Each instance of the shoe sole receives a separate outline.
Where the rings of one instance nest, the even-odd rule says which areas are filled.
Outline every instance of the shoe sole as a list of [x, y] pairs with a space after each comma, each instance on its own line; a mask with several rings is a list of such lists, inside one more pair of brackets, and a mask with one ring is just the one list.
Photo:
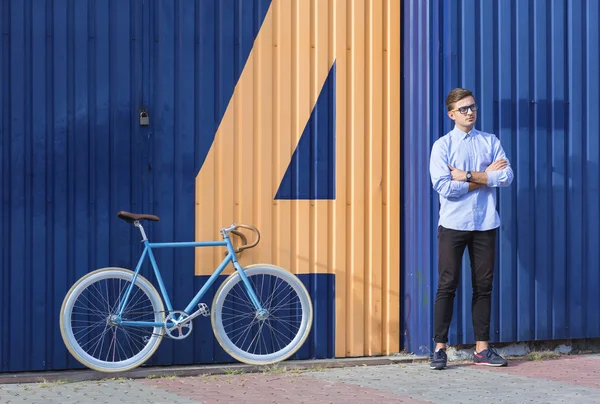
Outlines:
[[508, 365], [509, 364], [500, 364], [482, 363], [474, 362], [475, 365], [481, 366], [498, 367], [504, 367]]
[[446, 368], [445, 364], [444, 366], [430, 366], [430, 369], [433, 370], [442, 370]]

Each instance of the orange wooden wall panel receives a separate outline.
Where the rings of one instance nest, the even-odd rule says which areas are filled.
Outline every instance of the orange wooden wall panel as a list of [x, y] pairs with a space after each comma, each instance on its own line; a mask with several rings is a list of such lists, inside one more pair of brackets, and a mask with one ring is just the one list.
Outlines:
[[[204, 164], [196, 179], [196, 239], [201, 240], [218, 239], [217, 229], [235, 222], [257, 225], [263, 238], [257, 248], [243, 252], [241, 264], [266, 262], [282, 266], [297, 274], [328, 273], [335, 275], [336, 334], [335, 351], [338, 357], [386, 354], [399, 351], [400, 291], [399, 277], [400, 265], [400, 4], [399, 0], [273, 0]], [[275, 195], [331, 68], [336, 63], [335, 104], [335, 200], [278, 200]], [[209, 275], [223, 257], [221, 251], [196, 249], [196, 275]]]

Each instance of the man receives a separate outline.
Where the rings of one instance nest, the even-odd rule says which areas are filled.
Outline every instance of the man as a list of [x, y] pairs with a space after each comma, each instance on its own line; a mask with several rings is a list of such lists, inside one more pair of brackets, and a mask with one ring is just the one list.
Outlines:
[[474, 356], [474, 364], [493, 366], [507, 366], [507, 361], [488, 345], [490, 324], [492, 287], [494, 271], [496, 231], [500, 224], [500, 218], [496, 210], [496, 188], [509, 186], [513, 179], [512, 169], [499, 140], [495, 135], [474, 129], [477, 117], [477, 105], [471, 91], [457, 87], [449, 93], [446, 99], [447, 115], [455, 124], [453, 130], [436, 141], [432, 148], [430, 160], [430, 174], [434, 190], [439, 194], [440, 206], [438, 229], [438, 271], [439, 277], [434, 310], [434, 339], [436, 346], [429, 367], [438, 370], [445, 369], [447, 362], [446, 347], [449, 326], [452, 318], [453, 303], [461, 272], [461, 261], [466, 247], [469, 251], [473, 292], [472, 313], [476, 344]]

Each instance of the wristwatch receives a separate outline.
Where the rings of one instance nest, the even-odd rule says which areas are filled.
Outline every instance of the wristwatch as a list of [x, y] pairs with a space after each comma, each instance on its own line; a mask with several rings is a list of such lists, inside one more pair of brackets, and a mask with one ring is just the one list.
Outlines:
[[466, 181], [469, 182], [471, 181], [472, 176], [471, 171], [467, 171], [466, 176]]

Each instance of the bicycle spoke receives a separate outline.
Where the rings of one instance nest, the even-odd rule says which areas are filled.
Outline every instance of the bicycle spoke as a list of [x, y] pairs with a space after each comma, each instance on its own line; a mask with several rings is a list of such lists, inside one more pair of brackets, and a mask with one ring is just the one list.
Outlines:
[[[242, 292], [238, 292], [237, 290], [232, 290], [233, 297], [237, 297], [241, 302], [247, 303], [247, 306], [250, 307], [254, 308], [254, 304], [251, 301], [243, 286], [240, 286], [240, 289], [242, 289]], [[241, 293], [241, 297], [240, 295], [239, 293]]]
[[256, 267], [245, 271], [251, 286], [264, 312], [258, 312], [250, 300], [248, 291], [240, 277], [236, 279], [222, 291], [222, 297], [217, 296], [216, 301], [220, 306], [217, 322], [221, 338], [225, 337], [223, 344], [233, 356], [248, 363], [270, 363], [289, 356], [298, 349], [310, 327], [311, 306], [304, 289], [297, 279], [277, 268], [269, 267]]
[[[125, 293], [131, 285], [131, 276], [123, 270], [113, 270], [114, 276], [100, 277], [96, 280], [84, 286], [75, 297], [71, 304], [69, 326], [74, 343], [83, 355], [99, 367], [108, 366], [112, 364], [126, 363], [131, 359], [143, 354], [148, 346], [155, 346], [163, 334], [156, 332], [162, 327], [137, 327], [120, 325], [113, 316], [117, 315], [116, 310], [124, 303]], [[160, 310], [155, 310], [156, 300], [152, 301], [153, 294], [149, 294], [148, 289], [141, 288], [136, 282], [132, 287], [131, 292], [121, 314], [120, 318], [124, 321], [160, 322], [159, 319], [164, 319], [164, 312], [160, 304]]]
[[[269, 324], [266, 325], [274, 332], [280, 334], [280, 335], [285, 336], [285, 334], [284, 334], [279, 330], [277, 328], [273, 327]], [[290, 332], [292, 331], [290, 330], [289, 330]]]
[[[259, 329], [257, 333], [254, 336], [249, 345], [249, 347], [253, 346], [254, 341], [260, 341], [260, 331], [262, 328], [263, 323], [261, 321], [261, 323], [258, 327]], [[255, 349], [253, 352], [254, 353], [256, 353]]]

